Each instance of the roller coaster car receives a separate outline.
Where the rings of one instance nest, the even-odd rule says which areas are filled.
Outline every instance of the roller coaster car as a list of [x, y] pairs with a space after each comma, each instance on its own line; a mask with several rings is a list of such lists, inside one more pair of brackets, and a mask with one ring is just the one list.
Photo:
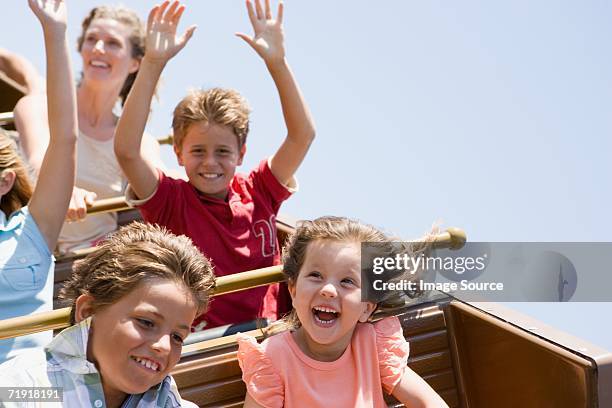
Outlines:
[[[495, 303], [465, 303], [441, 294], [437, 300], [405, 307], [396, 311], [404, 328], [404, 335], [410, 343], [411, 353], [408, 365], [423, 377], [445, 400], [452, 407], [474, 408], [533, 407], [575, 408], [584, 407], [612, 407], [612, 353], [585, 342]], [[244, 400], [245, 390], [236, 356], [237, 347], [234, 335], [189, 344], [184, 347], [181, 360], [173, 372], [183, 396], [203, 407], [240, 407]], [[57, 284], [66, 277], [73, 259], [69, 257], [58, 263]], [[293, 222], [280, 217], [278, 221], [279, 239], [283, 241], [292, 228]], [[124, 223], [138, 217], [133, 211], [120, 213]], [[402, 406], [390, 397], [387, 401], [390, 407]], [[258, 329], [250, 333], [260, 339], [263, 335]]]

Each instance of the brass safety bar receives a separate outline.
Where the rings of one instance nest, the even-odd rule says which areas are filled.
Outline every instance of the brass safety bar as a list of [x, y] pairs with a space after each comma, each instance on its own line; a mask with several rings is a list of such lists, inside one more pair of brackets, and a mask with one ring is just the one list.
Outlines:
[[158, 138], [157, 140], [160, 145], [172, 145], [173, 143], [173, 136], [172, 134], [168, 134], [166, 137]]
[[15, 120], [14, 119], [13, 112], [3, 112], [1, 113], [0, 114], [0, 124], [11, 123]]
[[[48, 330], [60, 329], [69, 326], [70, 307], [57, 310], [13, 318], [0, 321], [0, 340]], [[217, 296], [222, 294], [229, 293], [282, 281], [283, 280], [282, 265], [274, 266], [240, 273], [219, 277], [212, 296]], [[432, 241], [435, 248], [447, 248], [456, 249], [461, 248], [466, 241], [466, 234], [459, 228], [449, 228], [444, 232], [435, 236]]]
[[87, 215], [95, 214], [99, 214], [103, 213], [112, 212], [124, 211], [132, 208], [128, 205], [123, 196], [116, 197], [96, 200], [91, 206], [87, 208]]

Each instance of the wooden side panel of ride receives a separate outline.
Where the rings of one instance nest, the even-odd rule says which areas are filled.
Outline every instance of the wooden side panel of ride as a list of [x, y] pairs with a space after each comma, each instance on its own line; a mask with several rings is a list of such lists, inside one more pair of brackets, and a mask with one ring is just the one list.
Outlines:
[[495, 303], [478, 303], [468, 304], [452, 300], [444, 310], [451, 337], [451, 347], [461, 395], [462, 407], [568, 407], [612, 407], [612, 354], [605, 350]]

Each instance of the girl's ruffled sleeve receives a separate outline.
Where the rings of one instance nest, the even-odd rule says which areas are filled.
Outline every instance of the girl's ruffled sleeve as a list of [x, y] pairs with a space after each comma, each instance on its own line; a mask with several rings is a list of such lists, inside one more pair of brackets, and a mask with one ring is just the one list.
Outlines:
[[378, 355], [380, 372], [382, 385], [386, 392], [390, 394], [402, 378], [407, 364], [409, 353], [409, 344], [404, 338], [402, 328], [398, 318], [394, 316], [384, 319], [374, 324], [376, 339], [376, 344]]
[[256, 339], [250, 336], [243, 334], [238, 334], [237, 341], [239, 346], [238, 351], [238, 358], [239, 364], [242, 370], [242, 378], [250, 395], [259, 404], [268, 408], [281, 408], [284, 404], [284, 390], [283, 383], [280, 376], [274, 368], [270, 359], [265, 353], [264, 347], [257, 343]]

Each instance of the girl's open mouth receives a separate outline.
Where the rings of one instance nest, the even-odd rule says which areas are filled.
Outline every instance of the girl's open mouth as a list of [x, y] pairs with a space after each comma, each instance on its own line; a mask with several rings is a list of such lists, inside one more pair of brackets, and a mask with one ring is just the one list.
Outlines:
[[315, 322], [319, 325], [325, 327], [329, 327], [333, 325], [339, 317], [340, 313], [335, 311], [332, 309], [325, 307], [321, 307], [317, 306], [312, 308], [312, 314], [313, 312]]

